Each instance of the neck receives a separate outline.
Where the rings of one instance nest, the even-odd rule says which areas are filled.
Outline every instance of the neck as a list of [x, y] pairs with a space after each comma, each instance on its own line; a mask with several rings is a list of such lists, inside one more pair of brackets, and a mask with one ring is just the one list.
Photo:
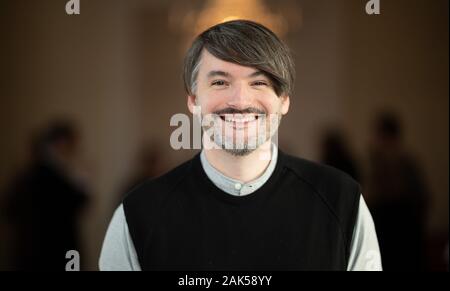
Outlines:
[[222, 149], [211, 149], [211, 147], [205, 147], [204, 151], [208, 162], [216, 169], [224, 175], [230, 178], [246, 183], [256, 179], [261, 176], [269, 164], [272, 156], [271, 149], [271, 141], [270, 139], [249, 154], [244, 156], [236, 156]]

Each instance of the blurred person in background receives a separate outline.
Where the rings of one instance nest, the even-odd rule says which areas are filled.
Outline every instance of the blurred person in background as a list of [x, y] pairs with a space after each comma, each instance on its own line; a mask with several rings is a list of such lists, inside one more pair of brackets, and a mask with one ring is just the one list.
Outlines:
[[325, 134], [322, 141], [321, 148], [322, 153], [321, 162], [336, 168], [345, 172], [350, 175], [354, 179], [360, 183], [361, 183], [360, 173], [357, 167], [357, 164], [351, 152], [344, 135], [342, 132], [336, 129], [328, 130]]
[[420, 167], [416, 162], [413, 156], [409, 154], [403, 143], [403, 130], [397, 114], [385, 112], [378, 115], [375, 120], [373, 130], [373, 138], [370, 150], [370, 172], [369, 176], [370, 190], [370, 198], [369, 202], [377, 229], [383, 261], [384, 270], [398, 271], [411, 270], [423, 270], [425, 266], [424, 254], [425, 246], [425, 230], [429, 193]]
[[7, 206], [8, 218], [13, 228], [13, 247], [11, 261], [11, 268], [17, 270], [59, 270], [64, 271], [67, 260], [65, 256], [67, 251], [74, 250], [81, 252], [78, 230], [78, 216], [87, 202], [87, 195], [81, 179], [76, 170], [75, 164], [79, 148], [80, 135], [73, 122], [65, 120], [55, 120], [45, 129], [36, 136], [32, 143], [30, 164], [13, 182], [7, 194]]

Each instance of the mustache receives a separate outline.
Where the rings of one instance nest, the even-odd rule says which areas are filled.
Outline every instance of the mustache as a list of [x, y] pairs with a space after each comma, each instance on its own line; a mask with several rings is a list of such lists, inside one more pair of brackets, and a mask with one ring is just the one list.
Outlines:
[[217, 115], [232, 114], [252, 114], [265, 115], [266, 113], [266, 112], [260, 109], [253, 107], [249, 107], [245, 109], [241, 110], [234, 108], [229, 107], [224, 109], [222, 109], [214, 112], [212, 113]]

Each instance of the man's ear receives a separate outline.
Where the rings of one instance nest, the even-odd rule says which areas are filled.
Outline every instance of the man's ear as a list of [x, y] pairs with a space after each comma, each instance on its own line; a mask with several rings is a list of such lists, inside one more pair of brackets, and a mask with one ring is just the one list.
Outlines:
[[287, 95], [280, 97], [281, 99], [281, 111], [282, 115], [283, 115], [287, 114], [289, 109], [290, 103], [290, 97]]
[[193, 115], [194, 113], [194, 106], [196, 106], [196, 96], [192, 95], [188, 95], [187, 98], [187, 105], [189, 110]]

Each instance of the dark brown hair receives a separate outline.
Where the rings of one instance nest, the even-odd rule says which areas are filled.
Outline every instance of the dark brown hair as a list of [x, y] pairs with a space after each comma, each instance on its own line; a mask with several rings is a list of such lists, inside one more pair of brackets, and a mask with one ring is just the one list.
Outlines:
[[258, 23], [246, 20], [234, 20], [216, 25], [208, 29], [199, 35], [193, 42], [185, 57], [183, 78], [186, 92], [190, 95], [195, 95], [196, 83], [202, 51], [205, 49], [214, 56], [224, 61], [238, 64], [243, 66], [252, 67], [263, 72], [266, 76], [270, 78], [273, 84], [275, 93], [279, 96], [292, 94], [295, 75], [295, 69], [293, 60], [288, 48], [272, 31]]

